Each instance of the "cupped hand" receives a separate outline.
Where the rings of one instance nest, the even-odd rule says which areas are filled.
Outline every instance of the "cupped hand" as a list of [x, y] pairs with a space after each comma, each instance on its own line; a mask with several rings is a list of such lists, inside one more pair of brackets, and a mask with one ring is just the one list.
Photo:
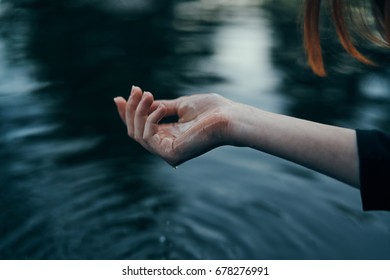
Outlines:
[[[216, 94], [198, 94], [190, 96], [186, 96], [171, 100], [154, 100], [153, 95], [149, 92], [144, 92], [138, 87], [133, 87], [128, 101], [121, 97], [114, 98], [121, 119], [126, 124], [128, 135], [139, 143], [145, 148], [151, 152], [160, 156], [170, 164], [176, 166], [188, 160], [198, 156], [216, 147], [226, 144], [226, 136], [229, 123], [229, 108], [231, 108], [232, 102]], [[177, 116], [179, 121], [171, 123], [159, 123], [162, 119], [169, 116]]]

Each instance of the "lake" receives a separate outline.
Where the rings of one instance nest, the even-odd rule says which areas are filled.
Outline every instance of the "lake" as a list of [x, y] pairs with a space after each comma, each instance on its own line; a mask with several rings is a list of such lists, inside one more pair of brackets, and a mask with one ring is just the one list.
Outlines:
[[306, 65], [299, 23], [300, 1], [225, 0], [163, 1], [36, 0], [0, 1], [0, 259], [390, 259], [390, 214], [386, 212], [363, 212], [359, 190], [284, 160], [248, 148], [221, 147], [174, 169], [130, 139], [117, 114], [112, 98], [119, 95], [127, 97], [133, 84], [153, 92], [157, 98], [174, 98], [192, 93], [216, 92], [228, 98], [274, 112], [345, 127], [390, 130], [390, 68], [387, 51], [368, 46], [364, 50], [382, 65], [374, 68], [359, 65], [342, 52], [330, 27], [324, 29], [324, 49], [329, 76], [323, 79], [314, 76]]

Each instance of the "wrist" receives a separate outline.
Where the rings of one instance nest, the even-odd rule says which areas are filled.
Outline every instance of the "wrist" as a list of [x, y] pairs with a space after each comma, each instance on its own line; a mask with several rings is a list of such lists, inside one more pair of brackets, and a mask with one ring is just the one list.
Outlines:
[[244, 104], [232, 102], [232, 103], [227, 113], [228, 115], [227, 135], [228, 143], [226, 144], [241, 147], [246, 146], [251, 147], [250, 143], [253, 136], [252, 134], [256, 129], [256, 122], [259, 118], [257, 116], [260, 110]]

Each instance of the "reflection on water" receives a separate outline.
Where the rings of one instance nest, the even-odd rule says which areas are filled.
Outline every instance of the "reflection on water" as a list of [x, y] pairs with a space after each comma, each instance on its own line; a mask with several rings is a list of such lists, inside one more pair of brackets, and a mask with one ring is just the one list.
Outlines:
[[[274, 111], [328, 123], [354, 127], [387, 129], [390, 121], [388, 70], [386, 61], [382, 68], [372, 69], [353, 64], [342, 55], [328, 55], [331, 72], [329, 79], [320, 79], [313, 76], [305, 65], [298, 28], [294, 21], [298, 13], [296, 1], [283, 1], [284, 5], [269, 1], [163, 1], [115, 1], [82, 0], [64, 1], [21, 0], [0, 2], [0, 167], [0, 258], [7, 259], [316, 259], [351, 259], [390, 258], [390, 216], [386, 213], [365, 213], [361, 211], [359, 192], [338, 182], [285, 161], [252, 150], [223, 147], [181, 166], [176, 170], [148, 153], [126, 137], [125, 131], [116, 114], [112, 99], [116, 95], [126, 95], [132, 83], [154, 92], [158, 98], [170, 98], [194, 92], [214, 91], [233, 99]], [[371, 53], [381, 62], [385, 55], [374, 48]], [[338, 49], [334, 40], [328, 40], [324, 49]]]

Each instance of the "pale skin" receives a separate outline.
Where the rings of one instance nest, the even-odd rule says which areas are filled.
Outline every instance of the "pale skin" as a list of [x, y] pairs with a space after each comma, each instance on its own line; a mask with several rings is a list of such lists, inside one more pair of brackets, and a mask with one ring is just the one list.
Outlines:
[[[355, 187], [360, 188], [359, 169], [359, 163], [355, 130], [322, 124], [269, 112], [247, 105], [231, 101], [217, 94], [198, 94], [186, 96], [171, 100], [154, 100], [154, 96], [149, 92], [144, 92], [138, 87], [133, 87], [129, 98], [115, 97], [115, 101], [120, 117], [127, 127], [127, 134], [149, 151], [161, 157], [171, 165], [175, 166], [201, 155], [217, 147], [224, 145], [245, 146], [283, 158], [334, 178]], [[159, 123], [166, 116], [177, 116], [179, 121], [172, 123]]]

